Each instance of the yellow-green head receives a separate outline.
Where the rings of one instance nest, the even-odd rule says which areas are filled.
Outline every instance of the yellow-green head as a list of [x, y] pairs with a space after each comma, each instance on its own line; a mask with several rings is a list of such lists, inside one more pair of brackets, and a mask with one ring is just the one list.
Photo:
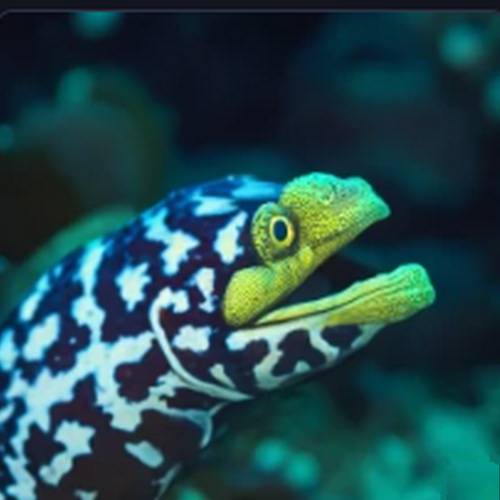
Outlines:
[[325, 173], [312, 173], [297, 178], [273, 191], [268, 184], [248, 178], [230, 180], [244, 183], [246, 188], [228, 189], [223, 202], [221, 185], [196, 196], [205, 206], [212, 203], [214, 209], [210, 219], [204, 208], [202, 221], [194, 220], [199, 205], [192, 205], [186, 219], [201, 235], [202, 245], [190, 255], [194, 268], [213, 269], [216, 277], [211, 289], [213, 314], [209, 319], [192, 313], [193, 332], [205, 327], [206, 334], [199, 350], [180, 341], [175, 329], [176, 319], [165, 316], [164, 330], [173, 329], [166, 350], [171, 362], [193, 385], [235, 400], [261, 390], [275, 388], [310, 373], [326, 368], [365, 343], [383, 326], [409, 317], [432, 303], [436, 294], [426, 272], [419, 264], [405, 264], [391, 272], [353, 283], [344, 290], [298, 303], [284, 304], [292, 293], [310, 285], [309, 279], [321, 265], [372, 224], [389, 216], [390, 209], [365, 180], [358, 177], [344, 179]]
[[231, 325], [240, 326], [250, 323], [294, 291], [326, 259], [348, 243], [371, 224], [388, 216], [390, 212], [388, 207], [362, 178], [341, 179], [329, 174], [314, 173], [296, 179], [286, 185], [278, 201], [263, 204], [254, 215], [251, 228], [252, 241], [260, 260], [259, 265], [238, 271], [232, 278], [224, 297], [223, 307], [226, 320]]

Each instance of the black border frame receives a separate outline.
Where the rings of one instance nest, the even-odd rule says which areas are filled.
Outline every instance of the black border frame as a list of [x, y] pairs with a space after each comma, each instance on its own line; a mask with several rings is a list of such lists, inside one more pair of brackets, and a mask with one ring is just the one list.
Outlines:
[[386, 0], [238, 0], [108, 0], [104, 1], [94, 0], [0, 0], [0, 15], [13, 12], [34, 11], [46, 12], [55, 11], [96, 10], [117, 10], [133, 12], [157, 11], [198, 12], [277, 12], [310, 12], [367, 10], [371, 11], [386, 10], [458, 10], [477, 11], [481, 10], [500, 11], [500, 0], [422, 0], [418, 1]]

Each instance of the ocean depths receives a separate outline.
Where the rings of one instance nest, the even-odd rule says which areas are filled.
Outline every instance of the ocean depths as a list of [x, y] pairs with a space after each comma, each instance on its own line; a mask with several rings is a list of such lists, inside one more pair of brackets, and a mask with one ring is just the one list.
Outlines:
[[[498, 500], [500, 451], [500, 263], [500, 207], [500, 17], [494, 13], [136, 13], [100, 12], [12, 14], [1, 17], [0, 175], [0, 499], [149, 499], [160, 493], [165, 500]], [[293, 341], [274, 350], [264, 344], [304, 312], [300, 305], [283, 310], [281, 301], [303, 282], [308, 293], [292, 303], [311, 299], [307, 316], [321, 323], [296, 323]], [[358, 352], [361, 345], [380, 325], [388, 325]], [[406, 262], [423, 265], [386, 275]], [[245, 354], [224, 351], [220, 339]], [[164, 429], [154, 413], [167, 415]], [[306, 379], [288, 386], [289, 377]], [[240, 394], [260, 395], [247, 401]]]

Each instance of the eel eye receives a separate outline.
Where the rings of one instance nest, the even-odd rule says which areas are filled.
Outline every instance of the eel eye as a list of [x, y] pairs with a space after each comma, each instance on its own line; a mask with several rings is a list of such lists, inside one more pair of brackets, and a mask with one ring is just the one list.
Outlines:
[[288, 214], [286, 210], [273, 202], [269, 202], [261, 205], [254, 215], [251, 232], [254, 247], [261, 259], [265, 262], [270, 262], [284, 257], [292, 252], [298, 236], [298, 229], [291, 214]]
[[271, 218], [270, 225], [270, 234], [272, 239], [275, 243], [281, 247], [289, 247], [293, 243], [295, 236], [295, 231], [293, 225], [290, 220], [286, 217], [279, 215]]

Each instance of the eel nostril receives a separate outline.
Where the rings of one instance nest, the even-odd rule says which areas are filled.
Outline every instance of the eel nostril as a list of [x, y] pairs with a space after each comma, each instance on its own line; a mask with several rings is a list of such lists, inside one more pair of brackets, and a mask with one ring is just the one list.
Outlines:
[[340, 200], [345, 200], [357, 195], [359, 192], [359, 187], [354, 183], [347, 183], [347, 184], [339, 188], [337, 194], [337, 198]]
[[338, 195], [339, 199], [345, 199], [349, 197], [349, 195], [353, 194], [353, 190], [354, 189], [345, 187], [340, 189]]

